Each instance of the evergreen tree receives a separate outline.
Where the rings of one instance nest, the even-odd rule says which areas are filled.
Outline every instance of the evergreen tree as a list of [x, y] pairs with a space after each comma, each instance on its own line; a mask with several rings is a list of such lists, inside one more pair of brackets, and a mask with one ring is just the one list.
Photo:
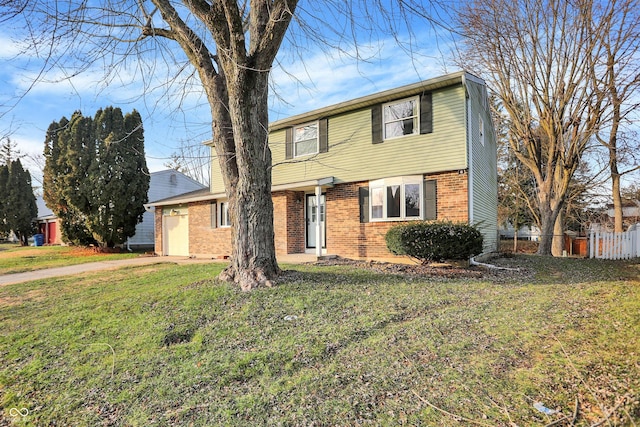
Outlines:
[[7, 210], [8, 206], [7, 202], [8, 194], [9, 168], [6, 164], [0, 164], [0, 238], [7, 238], [10, 231], [7, 224]]
[[144, 140], [141, 116], [136, 110], [123, 116], [119, 108], [108, 107], [97, 111], [94, 118], [85, 117], [77, 111], [68, 122], [64, 119], [59, 123], [53, 123], [49, 128], [45, 145], [45, 201], [64, 222], [62, 228], [63, 234], [76, 244], [85, 244], [94, 241], [102, 247], [112, 247], [122, 243], [135, 234], [135, 225], [142, 220], [149, 187], [149, 175], [144, 154]]
[[33, 221], [37, 216], [37, 208], [36, 201], [31, 184], [31, 178], [30, 173], [23, 168], [20, 159], [11, 162], [9, 166], [9, 171], [6, 192], [7, 196], [4, 203], [6, 219], [6, 227], [15, 233], [22, 245], [27, 245], [27, 239], [35, 230]]
[[[58, 217], [63, 241], [82, 246], [92, 245], [97, 243], [86, 226], [86, 216], [71, 204], [68, 195], [69, 176], [72, 171], [72, 166], [76, 163], [68, 145], [71, 137], [71, 128], [78, 129], [78, 122], [83, 120], [81, 113], [77, 112], [72, 115], [72, 122], [64, 117], [58, 122], [52, 122], [47, 130], [44, 149], [45, 163], [43, 178], [43, 197], [47, 205]], [[80, 159], [79, 155], [75, 154], [75, 159]], [[70, 157], [71, 165], [67, 164]]]

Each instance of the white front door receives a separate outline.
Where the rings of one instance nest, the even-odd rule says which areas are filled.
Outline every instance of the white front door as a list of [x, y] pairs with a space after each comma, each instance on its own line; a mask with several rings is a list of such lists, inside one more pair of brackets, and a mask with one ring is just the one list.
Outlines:
[[306, 195], [306, 248], [316, 248], [316, 226], [320, 220], [320, 224], [322, 247], [326, 248], [325, 227], [325, 195], [321, 195], [321, 202], [318, 208], [317, 197], [314, 195]]

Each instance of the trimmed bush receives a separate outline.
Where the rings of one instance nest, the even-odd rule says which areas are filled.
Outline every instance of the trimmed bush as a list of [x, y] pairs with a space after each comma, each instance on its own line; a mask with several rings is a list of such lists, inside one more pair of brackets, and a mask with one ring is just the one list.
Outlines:
[[406, 255], [420, 260], [424, 263], [435, 261], [454, 260], [466, 260], [481, 253], [483, 248], [483, 236], [476, 227], [465, 223], [456, 223], [444, 221], [428, 222], [420, 222], [405, 223], [391, 228], [385, 236], [387, 247], [391, 252], [397, 255]]

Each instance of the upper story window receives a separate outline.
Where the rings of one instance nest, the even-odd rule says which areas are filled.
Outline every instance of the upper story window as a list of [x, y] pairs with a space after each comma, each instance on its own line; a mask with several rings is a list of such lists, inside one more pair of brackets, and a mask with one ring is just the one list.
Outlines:
[[419, 97], [415, 97], [401, 100], [390, 103], [384, 104], [382, 108], [383, 114], [383, 119], [384, 139], [388, 139], [400, 137], [408, 135], [418, 134], [420, 130], [419, 125]]
[[293, 130], [293, 136], [294, 156], [296, 157], [319, 153], [318, 122], [314, 122], [294, 127]]
[[423, 215], [424, 197], [422, 176], [407, 176], [395, 178], [370, 181], [370, 215], [371, 221], [399, 220], [421, 219]]
[[431, 92], [426, 92], [416, 96], [382, 104], [376, 104], [371, 107], [372, 133], [372, 144], [379, 144], [387, 140], [399, 138], [408, 135], [428, 134], [433, 132], [433, 113], [432, 96]]

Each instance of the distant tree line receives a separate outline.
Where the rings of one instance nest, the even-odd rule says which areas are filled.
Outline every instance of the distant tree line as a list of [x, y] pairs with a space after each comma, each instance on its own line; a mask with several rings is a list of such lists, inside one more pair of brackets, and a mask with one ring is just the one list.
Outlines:
[[94, 117], [85, 116], [79, 111], [74, 113], [70, 119], [63, 117], [60, 121], [51, 123], [47, 131], [44, 150], [45, 162], [43, 182], [44, 200], [60, 220], [61, 232], [64, 240], [77, 245], [94, 245], [111, 248], [122, 243], [135, 234], [135, 225], [141, 221], [148, 195], [149, 174], [145, 159], [143, 126], [140, 114], [135, 110], [124, 115], [120, 108], [109, 107], [97, 111]]

